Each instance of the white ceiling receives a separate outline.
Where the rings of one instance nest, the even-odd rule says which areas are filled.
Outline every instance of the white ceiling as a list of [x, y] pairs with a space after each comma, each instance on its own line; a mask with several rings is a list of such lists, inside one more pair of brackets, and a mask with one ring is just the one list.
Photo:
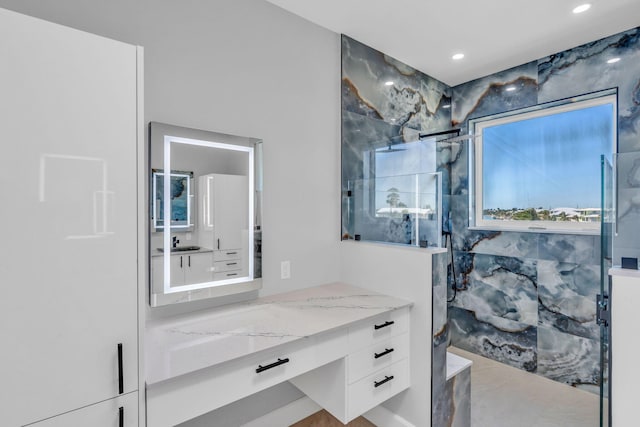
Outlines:
[[[640, 26], [640, 0], [494, 0], [266, 0], [332, 31], [345, 34], [452, 86], [481, 77], [629, 29]], [[572, 14], [573, 7], [586, 2], [592, 3], [591, 9], [581, 14]], [[462, 51], [466, 57], [459, 61], [452, 60], [451, 55]]]

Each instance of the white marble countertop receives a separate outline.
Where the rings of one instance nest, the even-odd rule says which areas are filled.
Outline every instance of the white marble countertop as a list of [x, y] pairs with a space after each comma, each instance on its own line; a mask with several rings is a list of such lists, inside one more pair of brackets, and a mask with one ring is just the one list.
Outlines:
[[342, 283], [334, 283], [261, 298], [251, 301], [193, 313], [176, 319], [166, 319], [147, 325], [145, 337], [146, 369], [146, 381], [149, 385], [255, 353], [284, 344], [340, 328], [385, 312], [409, 306], [411, 302]]

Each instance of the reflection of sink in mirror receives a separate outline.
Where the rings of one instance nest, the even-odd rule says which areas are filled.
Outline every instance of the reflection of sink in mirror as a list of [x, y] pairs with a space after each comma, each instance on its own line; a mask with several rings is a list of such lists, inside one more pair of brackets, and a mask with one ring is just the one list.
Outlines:
[[[182, 246], [180, 247], [172, 247], [170, 251], [172, 252], [176, 252], [191, 251], [198, 250], [202, 247], [198, 246]], [[157, 248], [158, 251], [163, 252], [164, 252], [164, 248]]]

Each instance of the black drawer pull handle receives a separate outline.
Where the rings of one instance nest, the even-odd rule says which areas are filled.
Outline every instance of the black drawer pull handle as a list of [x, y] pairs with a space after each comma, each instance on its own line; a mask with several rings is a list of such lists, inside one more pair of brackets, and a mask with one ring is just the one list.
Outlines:
[[394, 324], [396, 322], [392, 321], [386, 321], [386, 322], [380, 325], [374, 325], [374, 329], [377, 330]]
[[118, 382], [119, 394], [123, 394], [124, 393], [124, 389], [123, 366], [123, 344], [118, 342], [117, 346], [118, 368]]
[[374, 387], [376, 387], [376, 388], [394, 379], [394, 376], [385, 376], [385, 379], [382, 380], [378, 382], [374, 381]]
[[124, 427], [124, 407], [119, 407], [119, 427]]
[[238, 253], [236, 252], [226, 252], [226, 255], [235, 255]]
[[236, 276], [237, 276], [237, 273], [231, 273], [227, 274], [227, 277]]
[[235, 262], [231, 263], [227, 263], [226, 265], [228, 266], [237, 265], [237, 263]]
[[394, 349], [393, 348], [389, 349], [385, 348], [385, 351], [384, 351], [380, 353], [374, 353], [374, 358], [377, 359], [390, 353], [394, 351]]
[[259, 365], [257, 369], [256, 368], [256, 373], [260, 373], [267, 370], [278, 366], [289, 362], [291, 360], [288, 358], [283, 359], [277, 358], [279, 359], [275, 362], [265, 366]]

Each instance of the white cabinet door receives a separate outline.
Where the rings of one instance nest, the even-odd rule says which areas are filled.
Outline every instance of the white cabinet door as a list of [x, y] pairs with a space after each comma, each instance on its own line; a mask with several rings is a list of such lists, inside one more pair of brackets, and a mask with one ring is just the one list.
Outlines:
[[0, 124], [3, 152], [0, 156], [0, 185], [3, 190], [0, 217], [3, 243], [0, 247], [0, 276], [2, 281], [0, 303], [0, 334], [2, 341], [0, 360], [2, 424], [9, 426], [23, 425], [111, 398], [119, 394], [118, 344], [122, 343], [124, 392], [137, 390], [137, 322], [136, 77], [136, 47], [0, 9]]
[[235, 249], [247, 247], [248, 231], [248, 178], [245, 176], [216, 174], [214, 177], [214, 195], [213, 200], [215, 244], [215, 249]]
[[182, 286], [186, 283], [184, 277], [186, 264], [184, 260], [185, 257], [181, 255], [171, 255], [170, 258], [170, 286]]
[[211, 252], [207, 252], [205, 253], [196, 253], [185, 255], [187, 268], [185, 271], [185, 284], [196, 284], [209, 282], [213, 280], [212, 268], [213, 266], [213, 256]]
[[131, 427], [138, 426], [137, 393], [135, 392], [102, 402], [58, 416], [33, 424], [32, 427]]

